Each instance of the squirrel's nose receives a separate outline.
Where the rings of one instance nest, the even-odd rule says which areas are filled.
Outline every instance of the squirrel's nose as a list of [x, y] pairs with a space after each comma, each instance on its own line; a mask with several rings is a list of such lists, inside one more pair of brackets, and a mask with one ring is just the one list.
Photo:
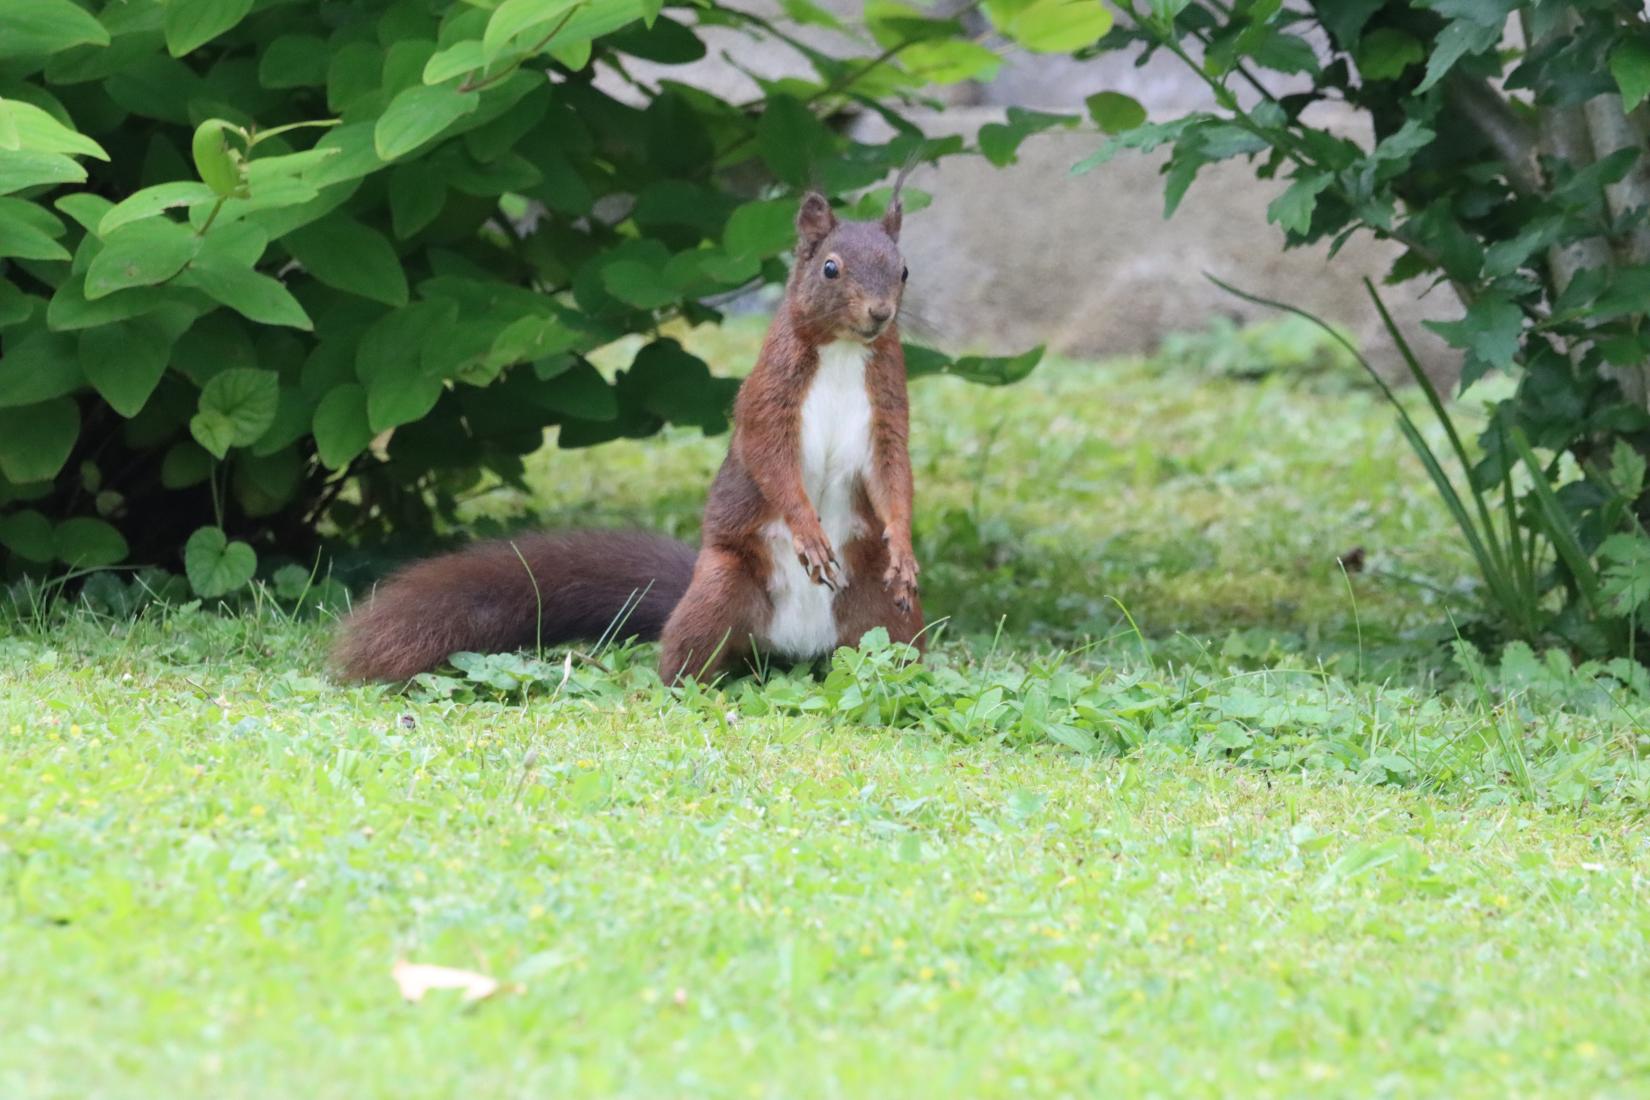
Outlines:
[[874, 324], [881, 325], [887, 322], [892, 316], [892, 310], [885, 306], [871, 307], [868, 312], [869, 317]]

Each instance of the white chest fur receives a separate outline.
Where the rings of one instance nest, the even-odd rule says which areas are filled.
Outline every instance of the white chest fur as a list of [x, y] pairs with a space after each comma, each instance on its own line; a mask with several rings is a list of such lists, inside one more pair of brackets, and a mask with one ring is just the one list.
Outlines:
[[[846, 576], [845, 545], [862, 532], [854, 508], [857, 488], [871, 465], [871, 409], [864, 374], [871, 349], [862, 344], [841, 340], [820, 349], [820, 364], [803, 402], [800, 437], [803, 484]], [[810, 580], [793, 551], [790, 527], [778, 520], [767, 529], [774, 569], [767, 582], [773, 610], [763, 641], [766, 646], [789, 657], [803, 659], [829, 653], [838, 642], [831, 590]]]

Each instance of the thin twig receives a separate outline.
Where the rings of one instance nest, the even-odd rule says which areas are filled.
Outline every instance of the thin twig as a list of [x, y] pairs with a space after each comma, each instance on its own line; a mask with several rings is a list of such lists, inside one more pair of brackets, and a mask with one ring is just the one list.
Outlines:
[[1447, 80], [1445, 91], [1450, 104], [1462, 117], [1466, 118], [1495, 149], [1505, 163], [1509, 182], [1522, 194], [1529, 195], [1541, 190], [1542, 182], [1536, 159], [1537, 147], [1536, 138], [1500, 95], [1485, 80], [1469, 78], [1453, 72]]
[[480, 91], [492, 86], [513, 75], [520, 65], [546, 48], [568, 23], [579, 9], [581, 5], [575, 5], [569, 9], [544, 37], [509, 64], [507, 68], [498, 73], [474, 83], [467, 81], [456, 89], [462, 93]]

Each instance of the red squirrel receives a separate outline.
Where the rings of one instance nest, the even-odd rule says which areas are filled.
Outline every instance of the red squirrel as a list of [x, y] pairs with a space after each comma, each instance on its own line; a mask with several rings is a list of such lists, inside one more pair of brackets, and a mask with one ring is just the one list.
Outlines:
[[807, 193], [796, 217], [796, 262], [755, 368], [737, 391], [729, 451], [710, 489], [699, 550], [665, 537], [633, 532], [571, 532], [493, 541], [412, 565], [389, 579], [366, 606], [347, 619], [333, 656], [342, 675], [359, 680], [402, 680], [437, 666], [454, 651], [492, 652], [599, 637], [626, 613], [621, 634], [662, 642], [660, 673], [666, 684], [688, 675], [707, 680], [764, 654], [800, 661], [815, 659], [881, 625], [897, 641], [921, 645], [923, 622], [911, 536], [913, 481], [909, 455], [907, 378], [896, 318], [908, 273], [899, 249], [902, 210], [897, 187], [880, 221], [839, 221], [822, 194]]

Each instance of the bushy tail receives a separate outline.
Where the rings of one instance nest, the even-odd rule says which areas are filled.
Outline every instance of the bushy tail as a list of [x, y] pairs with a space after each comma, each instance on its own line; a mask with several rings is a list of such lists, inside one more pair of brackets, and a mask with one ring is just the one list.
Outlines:
[[684, 543], [661, 536], [635, 532], [569, 532], [491, 541], [405, 567], [380, 586], [369, 603], [346, 619], [332, 655], [340, 676], [357, 680], [399, 681], [434, 668], [455, 651], [502, 652], [534, 645], [598, 638], [623, 619], [618, 636], [655, 640], [690, 583], [696, 552]]

